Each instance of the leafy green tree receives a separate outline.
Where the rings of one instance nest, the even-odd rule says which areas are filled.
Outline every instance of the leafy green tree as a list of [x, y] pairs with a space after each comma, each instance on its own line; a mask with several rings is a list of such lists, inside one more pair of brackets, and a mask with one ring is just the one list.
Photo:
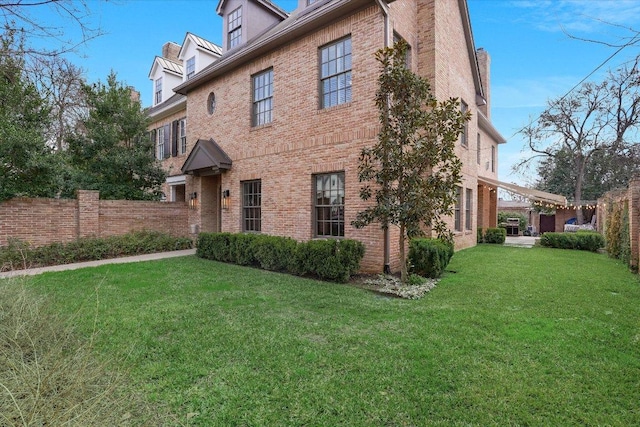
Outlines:
[[[626, 188], [631, 178], [640, 172], [640, 156], [638, 152], [640, 147], [633, 145], [623, 150], [599, 150], [593, 154], [585, 169], [585, 175], [582, 186], [582, 199], [592, 201], [597, 199], [610, 190]], [[537, 167], [539, 178], [536, 184], [537, 189], [563, 195], [573, 201], [576, 181], [571, 153], [565, 150], [559, 150], [554, 157], [548, 157], [541, 161]]]
[[0, 36], [0, 201], [10, 199], [17, 196], [34, 197], [51, 197], [56, 196], [59, 186], [60, 159], [55, 156], [47, 146], [44, 134], [48, 126], [49, 112], [45, 102], [40, 96], [35, 86], [29, 82], [24, 73], [24, 59], [19, 53], [22, 40], [17, 37], [15, 31], [7, 29]]
[[400, 40], [394, 47], [379, 50], [375, 55], [381, 66], [375, 100], [382, 126], [376, 144], [372, 147], [363, 149], [360, 157], [359, 180], [364, 183], [359, 196], [366, 201], [372, 199], [376, 202], [358, 214], [352, 225], [362, 227], [378, 221], [384, 230], [391, 225], [399, 227], [399, 244], [401, 261], [401, 279], [405, 284], [408, 276], [405, 248], [405, 242], [411, 238], [424, 235], [425, 228], [435, 231], [439, 237], [452, 242], [452, 234], [442, 218], [452, 214], [456, 198], [456, 189], [461, 180], [461, 162], [455, 154], [455, 144], [470, 117], [470, 113], [462, 113], [458, 99], [450, 99], [440, 103], [431, 93], [429, 82], [406, 67], [407, 43]]
[[139, 101], [132, 97], [131, 89], [116, 80], [116, 76], [113, 72], [108, 76], [106, 85], [100, 82], [84, 86], [89, 112], [88, 117], [81, 122], [80, 131], [69, 139], [69, 156], [73, 169], [66, 194], [70, 195], [77, 189], [99, 190], [101, 199], [156, 200], [161, 196], [160, 187], [166, 178], [166, 174], [154, 157], [154, 146], [146, 131], [148, 122]]

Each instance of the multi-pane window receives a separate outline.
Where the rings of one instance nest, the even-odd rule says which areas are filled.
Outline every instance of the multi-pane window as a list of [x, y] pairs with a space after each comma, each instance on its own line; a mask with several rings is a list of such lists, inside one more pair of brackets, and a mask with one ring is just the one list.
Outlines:
[[254, 76], [253, 79], [253, 101], [252, 124], [254, 126], [263, 125], [272, 122], [273, 94], [273, 70], [271, 69]]
[[466, 189], [465, 212], [465, 230], [471, 230], [472, 226], [472, 201], [473, 193], [472, 189]]
[[158, 104], [162, 102], [162, 77], [159, 77], [159, 78], [155, 80], [155, 104]]
[[242, 32], [242, 28], [241, 24], [242, 20], [242, 8], [240, 7], [232, 11], [228, 16], [228, 48], [230, 49], [240, 44], [241, 40]]
[[184, 119], [179, 120], [179, 140], [180, 154], [185, 154], [187, 150], [186, 143], [186, 118], [182, 118]]
[[[461, 135], [461, 143], [463, 146], [467, 146], [468, 142], [468, 122], [466, 121], [465, 120], [463, 129]], [[466, 114], [468, 110], [468, 105], [463, 101], [461, 101], [461, 106], [460, 106], [462, 114]]]
[[242, 231], [261, 232], [261, 180], [243, 181], [242, 184]]
[[195, 74], [195, 56], [194, 56], [190, 58], [189, 58], [186, 63], [186, 78], [189, 79]]
[[157, 129], [156, 134], [157, 138], [156, 139], [156, 157], [158, 160], [162, 160], [165, 158], [164, 133], [164, 129], [165, 128], [161, 127]]
[[345, 193], [344, 178], [344, 173], [330, 173], [330, 174], [315, 175], [315, 199], [314, 203], [315, 211], [315, 236], [320, 237], [337, 237], [344, 236], [344, 197]]
[[351, 37], [346, 38], [321, 48], [320, 53], [321, 70], [320, 75], [321, 97], [321, 107], [325, 108], [349, 102], [351, 101], [352, 93], [352, 79], [351, 75], [352, 61], [352, 56]]
[[456, 190], [456, 200], [454, 208], [454, 231], [462, 231], [461, 216], [462, 194], [461, 188], [457, 187]]
[[402, 40], [406, 43], [405, 62], [405, 66], [407, 69], [411, 69], [411, 47], [405, 39], [403, 38], [398, 34], [394, 32], [394, 45]]
[[480, 165], [481, 163], [481, 136], [479, 132], [477, 135], [477, 164]]

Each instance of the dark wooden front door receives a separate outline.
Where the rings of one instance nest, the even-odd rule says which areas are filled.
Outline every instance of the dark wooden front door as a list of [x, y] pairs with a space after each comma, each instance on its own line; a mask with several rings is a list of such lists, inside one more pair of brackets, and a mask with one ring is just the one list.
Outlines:
[[555, 232], [555, 215], [549, 215], [541, 214], [540, 217], [540, 228], [539, 232], [541, 233], [548, 232]]

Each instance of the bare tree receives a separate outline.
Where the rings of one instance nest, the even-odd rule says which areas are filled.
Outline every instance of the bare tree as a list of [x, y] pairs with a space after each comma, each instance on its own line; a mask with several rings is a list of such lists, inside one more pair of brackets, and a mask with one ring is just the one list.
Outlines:
[[[533, 156], [523, 160], [516, 168], [522, 169], [535, 158], [557, 159], [560, 155], [569, 157], [571, 168], [571, 179], [573, 183], [573, 200], [576, 205], [582, 204], [582, 191], [587, 167], [596, 154], [605, 156], [630, 149], [635, 143], [629, 140], [630, 135], [636, 136], [640, 122], [640, 76], [638, 68], [640, 57], [636, 59], [630, 66], [626, 65], [609, 74], [603, 82], [598, 84], [590, 82], [583, 83], [578, 90], [573, 91], [561, 98], [550, 101], [547, 109], [542, 113], [537, 121], [525, 127], [522, 131], [528, 142], [528, 148], [534, 152]], [[581, 211], [578, 210], [578, 221], [582, 224]]]
[[[101, 35], [101, 30], [97, 27], [92, 26], [88, 0], [0, 0], [0, 13], [5, 31], [14, 30], [19, 32], [30, 41], [47, 39], [54, 48], [39, 48], [32, 45], [23, 47], [22, 51], [13, 53], [21, 54], [28, 58], [35, 57], [52, 57], [75, 51], [88, 41]], [[43, 20], [35, 11], [41, 12], [43, 8], [48, 8], [47, 20]], [[70, 36], [68, 30], [71, 26], [78, 30], [80, 36], [74, 37]]]
[[37, 87], [42, 97], [46, 99], [50, 109], [51, 124], [47, 138], [49, 145], [58, 152], [66, 149], [66, 141], [72, 132], [76, 129], [77, 125], [88, 113], [87, 101], [83, 87], [85, 83], [84, 70], [78, 67], [62, 56], [54, 56], [52, 57], [38, 57], [31, 61], [27, 74], [30, 79]]

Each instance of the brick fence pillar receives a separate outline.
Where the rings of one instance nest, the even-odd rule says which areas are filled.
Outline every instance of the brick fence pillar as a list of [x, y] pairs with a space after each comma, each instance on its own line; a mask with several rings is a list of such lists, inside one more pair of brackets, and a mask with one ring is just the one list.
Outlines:
[[638, 270], [639, 252], [640, 224], [640, 177], [634, 177], [629, 184], [629, 226], [630, 246], [631, 258], [630, 263], [632, 269]]
[[99, 219], [99, 191], [87, 190], [77, 190], [78, 216], [78, 224], [77, 237], [80, 238], [93, 236], [98, 237], [100, 232]]

